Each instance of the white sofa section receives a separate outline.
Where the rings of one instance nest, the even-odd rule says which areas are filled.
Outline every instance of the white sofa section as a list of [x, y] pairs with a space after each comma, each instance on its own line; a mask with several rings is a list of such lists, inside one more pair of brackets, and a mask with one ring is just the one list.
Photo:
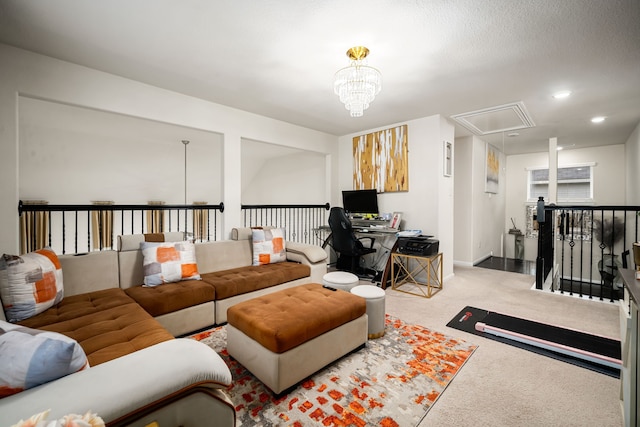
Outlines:
[[67, 414], [83, 414], [88, 411], [94, 412], [109, 425], [145, 426], [156, 420], [160, 426], [194, 425], [203, 426], [235, 426], [235, 409], [224, 390], [232, 381], [231, 373], [222, 359], [209, 347], [192, 339], [177, 339], [164, 342], [5, 398], [0, 399], [0, 425], [9, 426], [40, 412], [50, 409], [49, 420], [56, 420]]

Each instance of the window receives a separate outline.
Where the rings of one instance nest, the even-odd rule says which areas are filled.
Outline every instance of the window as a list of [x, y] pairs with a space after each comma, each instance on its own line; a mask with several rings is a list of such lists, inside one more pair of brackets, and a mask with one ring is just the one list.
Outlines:
[[[568, 167], [559, 167], [557, 179], [557, 202], [593, 202], [593, 165], [576, 165]], [[548, 199], [549, 169], [533, 169], [529, 170], [528, 179], [528, 190], [527, 195], [528, 201], [532, 202], [537, 201], [541, 195], [546, 201]]]

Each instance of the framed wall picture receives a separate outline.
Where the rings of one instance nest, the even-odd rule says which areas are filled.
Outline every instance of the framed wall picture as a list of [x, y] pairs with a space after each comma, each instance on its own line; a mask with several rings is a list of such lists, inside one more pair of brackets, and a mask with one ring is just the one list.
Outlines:
[[485, 188], [485, 192], [497, 194], [499, 187], [499, 182], [500, 160], [499, 151], [493, 146], [487, 143], [486, 146], [486, 169]]
[[449, 177], [452, 175], [453, 159], [453, 152], [452, 143], [444, 140], [443, 147], [443, 174], [445, 177]]
[[375, 189], [380, 193], [387, 192], [401, 192], [408, 191], [408, 124], [395, 127], [359, 136], [353, 137], [353, 155], [354, 163], [353, 186], [354, 190]]

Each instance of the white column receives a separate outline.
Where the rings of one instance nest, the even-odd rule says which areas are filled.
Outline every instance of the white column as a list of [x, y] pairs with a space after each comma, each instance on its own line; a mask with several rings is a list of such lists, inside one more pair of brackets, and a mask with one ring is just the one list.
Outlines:
[[549, 138], [549, 175], [548, 196], [548, 200], [546, 200], [546, 203], [557, 203], [557, 178], [558, 160], [557, 141], [557, 137]]
[[19, 198], [18, 183], [18, 92], [12, 89], [11, 85], [7, 83], [6, 87], [0, 88], [0, 181], [4, 184], [0, 185], [0, 199], [2, 203], [0, 207], [0, 220], [2, 224], [0, 228], [0, 253], [18, 254], [19, 250], [19, 227], [18, 204]]
[[222, 230], [222, 234], [221, 239], [230, 239], [232, 227], [242, 227], [241, 199], [241, 135], [234, 132], [224, 132], [223, 165], [223, 197], [224, 208]]

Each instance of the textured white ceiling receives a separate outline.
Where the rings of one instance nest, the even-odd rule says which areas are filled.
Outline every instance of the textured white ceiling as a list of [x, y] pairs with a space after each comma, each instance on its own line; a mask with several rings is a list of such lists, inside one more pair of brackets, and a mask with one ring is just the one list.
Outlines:
[[[640, 0], [289, 0], [120, 0], [98, 1], [74, 0], [0, 0], [0, 42], [4, 43], [219, 103], [336, 135], [342, 135], [436, 114], [453, 115], [521, 101], [537, 126], [519, 131], [520, 137], [506, 139], [503, 150], [508, 153], [547, 151], [549, 137], [557, 137], [559, 145], [591, 146], [624, 143], [640, 119]], [[333, 73], [348, 63], [345, 51], [356, 44], [370, 48], [369, 63], [383, 73], [383, 90], [361, 118], [351, 118], [332, 90]], [[574, 91], [569, 100], [552, 100], [551, 93], [563, 89]], [[596, 127], [588, 121], [595, 114], [609, 117], [606, 122]], [[502, 133], [482, 138], [501, 147]], [[456, 136], [470, 133], [457, 125]]]

